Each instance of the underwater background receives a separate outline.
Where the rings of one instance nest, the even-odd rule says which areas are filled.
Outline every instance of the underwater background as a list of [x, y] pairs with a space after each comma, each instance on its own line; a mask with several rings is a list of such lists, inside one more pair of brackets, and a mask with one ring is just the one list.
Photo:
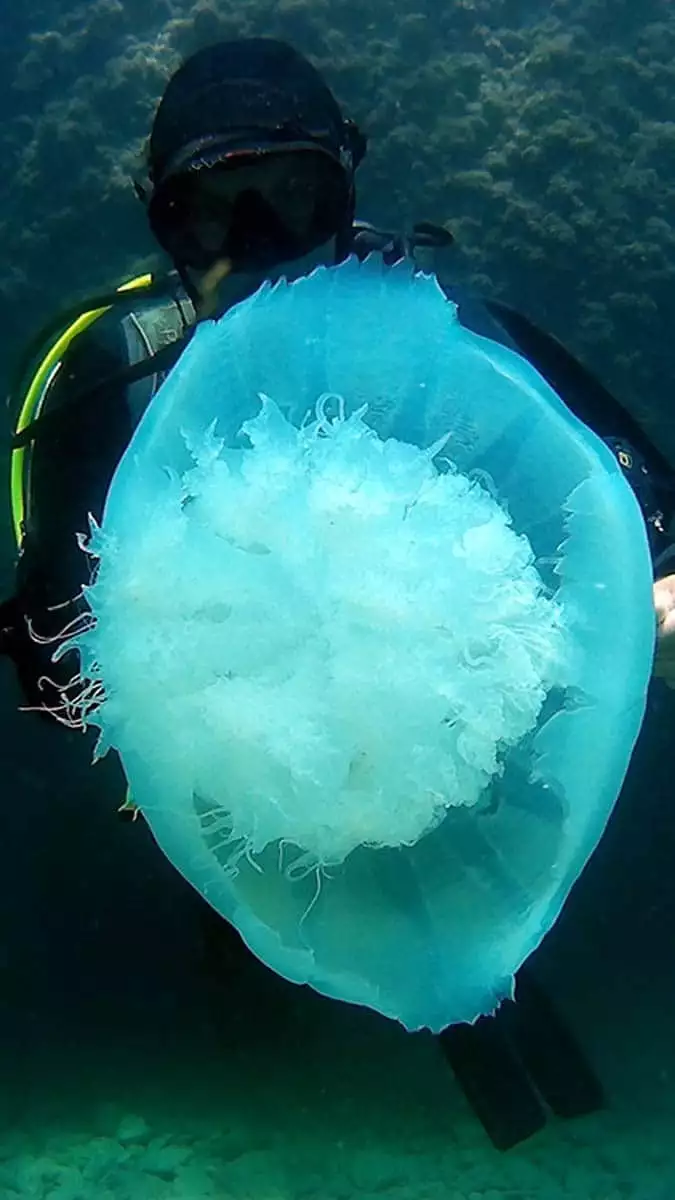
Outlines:
[[[0, 673], [2, 773], [0, 816], [0, 1200], [210, 1200], [381, 1197], [385, 1200], [675, 1200], [675, 735], [675, 699], [655, 685], [640, 743], [610, 828], [534, 964], [607, 1086], [608, 1110], [576, 1122], [553, 1122], [535, 1138], [503, 1156], [491, 1147], [430, 1036], [407, 1034], [374, 1016], [284, 984], [205, 926], [200, 902], [154, 847], [146, 827], [115, 818], [123, 787], [114, 762], [90, 768], [88, 739], [18, 712], [19, 696], [8, 663]], [[0, 17], [0, 347], [0, 377], [5, 386], [25, 341], [57, 310], [159, 262], [129, 181], [164, 83], [184, 55], [218, 38], [265, 33], [291, 41], [323, 70], [339, 99], [370, 135], [369, 154], [360, 172], [359, 215], [395, 229], [422, 219], [447, 222], [457, 239], [447, 272], [535, 317], [594, 369], [675, 463], [672, 397], [675, 252], [675, 10], [666, 0], [455, 0], [372, 0], [231, 0], [96, 0], [80, 4], [2, 1]], [[0, 585], [11, 590], [13, 554], [8, 506], [3, 510]], [[2, 470], [7, 474], [10, 414], [4, 412]]]

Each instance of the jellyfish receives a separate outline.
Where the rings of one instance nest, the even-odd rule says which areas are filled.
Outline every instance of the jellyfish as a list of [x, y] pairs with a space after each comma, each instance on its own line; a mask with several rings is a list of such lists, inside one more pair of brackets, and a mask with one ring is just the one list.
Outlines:
[[649, 549], [639, 508], [611, 453], [565, 406], [532, 366], [511, 350], [466, 330], [434, 277], [353, 258], [291, 283], [268, 284], [217, 321], [204, 322], [144, 415], [111, 483], [100, 527], [92, 523], [86, 548], [95, 565], [86, 597], [91, 619], [62, 648], [79, 652], [82, 718], [99, 732], [95, 754], [118, 753], [135, 803], [170, 862], [274, 972], [340, 1000], [370, 1007], [414, 1030], [474, 1020], [513, 994], [515, 973], [552, 926], [609, 821], [643, 717], [654, 642]]

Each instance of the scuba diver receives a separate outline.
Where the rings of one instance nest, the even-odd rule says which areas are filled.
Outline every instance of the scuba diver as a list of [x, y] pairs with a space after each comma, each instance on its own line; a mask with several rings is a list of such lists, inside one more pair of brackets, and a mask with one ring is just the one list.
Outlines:
[[[71, 614], [76, 617], [90, 568], [76, 538], [87, 531], [89, 513], [99, 522], [111, 478], [140, 417], [189, 340], [199, 320], [218, 315], [272, 277], [296, 277], [321, 262], [339, 262], [350, 254], [381, 253], [386, 263], [439, 254], [453, 242], [447, 229], [424, 222], [404, 236], [356, 220], [355, 173], [366, 151], [366, 137], [346, 118], [315, 68], [289, 46], [266, 38], [214, 44], [190, 57], [170, 79], [153, 121], [144, 170], [133, 183], [155, 237], [173, 266], [165, 276], [142, 276], [61, 316], [30, 346], [9, 400], [18, 415], [11, 457], [11, 501], [18, 554], [15, 594], [0, 607], [0, 652], [13, 660], [28, 707], [59, 716], [58, 698], [69, 685], [68, 658], [52, 663], [54, 644]], [[462, 1088], [495, 1145], [507, 1149], [542, 1127], [549, 1111], [565, 1117], [591, 1112], [603, 1103], [602, 1088], [581, 1049], [526, 966], [517, 977], [517, 1003], [506, 1002], [495, 1016], [446, 1030], [439, 1040]], [[449, 286], [463, 324], [514, 349], [534, 364], [572, 411], [608, 443], [641, 505], [658, 576], [671, 557], [670, 529], [675, 511], [675, 482], [668, 464], [627, 411], [554, 339], [504, 304], [475, 298]], [[655, 614], [660, 636], [655, 670], [675, 686], [675, 575], [655, 583]], [[204, 918], [208, 942], [216, 947], [238, 935], [208, 909]]]

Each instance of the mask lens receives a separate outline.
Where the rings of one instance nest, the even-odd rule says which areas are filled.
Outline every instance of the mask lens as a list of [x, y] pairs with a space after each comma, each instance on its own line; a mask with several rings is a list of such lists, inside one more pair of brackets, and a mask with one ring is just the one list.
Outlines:
[[175, 261], [198, 270], [207, 269], [218, 257], [230, 257], [235, 270], [263, 269], [305, 255], [335, 235], [346, 215], [349, 197], [348, 181], [340, 164], [327, 155], [310, 149], [284, 152], [234, 155], [225, 162], [182, 173], [166, 181], [151, 200], [149, 216], [155, 235]]

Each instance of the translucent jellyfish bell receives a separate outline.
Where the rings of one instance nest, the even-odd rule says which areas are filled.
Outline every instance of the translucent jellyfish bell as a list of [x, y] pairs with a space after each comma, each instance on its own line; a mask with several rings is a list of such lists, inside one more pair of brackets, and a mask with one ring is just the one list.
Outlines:
[[170, 861], [274, 971], [340, 999], [370, 1006], [414, 1029], [471, 1020], [511, 994], [515, 971], [548, 931], [603, 831], [623, 780], [644, 710], [654, 639], [649, 550], [638, 507], [611, 454], [519, 356], [465, 330], [434, 279], [351, 260], [291, 284], [266, 287], [218, 321], [204, 324], [145, 414], [110, 488], [103, 521], [89, 547], [100, 563], [88, 600], [96, 621], [77, 641], [84, 677], [102, 685], [105, 698], [90, 720], [120, 756], [136, 803]]

